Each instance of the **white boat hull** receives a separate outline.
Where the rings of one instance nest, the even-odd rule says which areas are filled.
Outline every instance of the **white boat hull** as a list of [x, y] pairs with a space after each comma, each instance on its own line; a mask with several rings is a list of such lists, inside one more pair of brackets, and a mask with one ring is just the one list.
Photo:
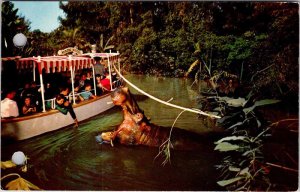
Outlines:
[[[72, 125], [74, 122], [69, 113], [65, 115], [61, 113], [57, 110], [53, 110], [44, 113], [40, 113], [30, 116], [22, 117], [6, 120], [1, 120], [1, 137], [7, 137], [12, 138], [18, 140], [22, 140], [30, 138], [49, 132], [60, 129], [67, 126]], [[99, 114], [113, 107], [114, 106], [111, 100], [110, 93], [102, 96], [95, 99], [84, 102], [73, 106], [76, 115], [79, 122]]]

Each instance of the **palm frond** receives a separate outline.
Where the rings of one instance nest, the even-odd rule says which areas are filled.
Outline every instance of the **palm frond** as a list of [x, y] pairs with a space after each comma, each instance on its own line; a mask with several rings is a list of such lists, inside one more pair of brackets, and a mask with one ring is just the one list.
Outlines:
[[190, 66], [188, 70], [185, 75], [186, 76], [188, 76], [195, 68], [199, 63], [200, 65], [200, 61], [198, 60], [197, 60], [193, 62]]

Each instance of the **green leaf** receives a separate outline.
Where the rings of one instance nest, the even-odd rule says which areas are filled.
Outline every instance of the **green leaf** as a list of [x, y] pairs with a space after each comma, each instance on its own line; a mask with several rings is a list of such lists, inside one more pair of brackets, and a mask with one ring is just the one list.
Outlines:
[[241, 125], [243, 124], [243, 122], [239, 122], [229, 127], [228, 130]]
[[221, 139], [216, 142], [215, 143], [215, 144], [219, 144], [223, 142], [223, 141], [238, 140], [247, 141], [245, 136], [229, 136], [231, 137], [226, 137]]
[[229, 103], [228, 104], [228, 106], [237, 107], [241, 107], [245, 105], [246, 101], [244, 98], [239, 98], [237, 99], [231, 99], [225, 102]]
[[240, 171], [239, 175], [250, 175], [249, 170], [249, 168], [247, 167], [245, 168], [244, 169]]
[[266, 105], [273, 104], [280, 102], [280, 100], [270, 99], [266, 99], [264, 100], [256, 101], [254, 105], [257, 106], [262, 106]]
[[235, 151], [239, 149], [240, 147], [238, 145], [234, 145], [227, 142], [223, 142], [221, 143], [220, 143], [216, 146], [214, 150], [225, 151]]
[[236, 178], [232, 178], [227, 180], [218, 181], [217, 184], [223, 187], [227, 185], [231, 184], [240, 180], [244, 178], [245, 177], [234, 177]]
[[257, 118], [257, 127], [260, 128], [261, 127], [261, 123]]
[[253, 152], [255, 150], [249, 150], [245, 152], [241, 155], [243, 156], [247, 156], [248, 154]]
[[246, 115], [247, 114], [252, 111], [253, 111], [256, 106], [254, 104], [253, 106], [246, 108], [243, 109], [243, 111]]
[[231, 166], [229, 166], [229, 171], [238, 172], [240, 171], [240, 168]]
[[246, 108], [243, 109], [244, 113], [247, 114], [252, 111], [253, 111], [255, 107], [260, 106], [268, 105], [270, 104], [274, 104], [280, 102], [280, 100], [270, 99], [266, 99], [264, 100], [256, 101], [254, 105], [250, 107]]

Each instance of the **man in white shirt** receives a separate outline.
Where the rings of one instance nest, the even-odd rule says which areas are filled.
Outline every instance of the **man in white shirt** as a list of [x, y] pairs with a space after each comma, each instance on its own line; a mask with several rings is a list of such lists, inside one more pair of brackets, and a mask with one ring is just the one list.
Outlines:
[[12, 91], [7, 92], [6, 98], [5, 99], [1, 101], [1, 118], [16, 117], [20, 116], [19, 115], [18, 107], [16, 101], [13, 100], [16, 94], [16, 91], [12, 90]]

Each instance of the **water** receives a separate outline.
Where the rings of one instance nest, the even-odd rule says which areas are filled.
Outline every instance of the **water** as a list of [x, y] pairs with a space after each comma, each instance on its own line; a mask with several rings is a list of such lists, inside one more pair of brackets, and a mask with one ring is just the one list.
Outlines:
[[[95, 136], [100, 132], [114, 129], [122, 120], [122, 114], [121, 109], [116, 107], [103, 114], [101, 114], [81, 123], [79, 129], [74, 129], [70, 127], [30, 139], [13, 144], [2, 146], [2, 161], [9, 160], [14, 151], [23, 151], [30, 159], [28, 160], [29, 166], [27, 173], [21, 173], [23, 178], [27, 179], [41, 188], [47, 190], [221, 190], [216, 186], [217, 174], [214, 165], [218, 160], [217, 153], [213, 152], [213, 140], [206, 140], [200, 141], [201, 147], [196, 150], [178, 151], [172, 151], [171, 156], [171, 163], [164, 166], [161, 165], [162, 158], [154, 159], [158, 153], [158, 149], [144, 146], [132, 147], [118, 145], [114, 147], [107, 145], [100, 145], [95, 142]], [[149, 93], [166, 101], [173, 97], [172, 103], [181, 105], [187, 107], [196, 107], [196, 92], [187, 88], [192, 82], [187, 80], [172, 78], [162, 78], [145, 76], [127, 75], [126, 77], [135, 84]], [[138, 94], [137, 99], [140, 106], [153, 123], [163, 126], [170, 127], [181, 110], [171, 108], [158, 103]], [[200, 122], [196, 114], [185, 112], [178, 120], [175, 126], [184, 129], [200, 133], [205, 133], [211, 131]], [[13, 170], [3, 170], [2, 175], [9, 173]], [[131, 88], [130, 90], [135, 94], [138, 93]], [[16, 168], [16, 172], [20, 173]]]

